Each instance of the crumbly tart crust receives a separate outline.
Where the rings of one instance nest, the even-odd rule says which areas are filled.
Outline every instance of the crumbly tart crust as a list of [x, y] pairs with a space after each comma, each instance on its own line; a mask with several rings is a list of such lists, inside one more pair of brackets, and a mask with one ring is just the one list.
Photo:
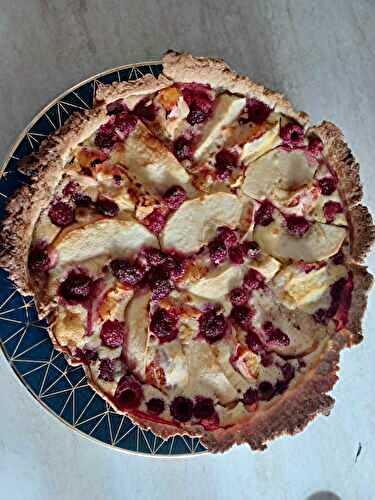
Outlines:
[[[306, 136], [312, 135], [320, 138], [324, 147], [323, 153], [331, 170], [337, 177], [337, 190], [344, 203], [350, 237], [345, 248], [346, 268], [352, 280], [352, 289], [345, 327], [336, 332], [331, 323], [327, 327], [327, 338], [308, 370], [303, 371], [275, 401], [263, 402], [256, 412], [230, 425], [205, 429], [200, 423], [187, 425], [178, 422], [150, 418], [141, 411], [120, 408], [98, 383], [89, 363], [84, 367], [90, 385], [120, 413], [126, 414], [136, 423], [165, 438], [178, 434], [187, 434], [199, 437], [211, 452], [223, 452], [235, 444], [248, 443], [252, 449], [265, 449], [267, 442], [283, 434], [294, 434], [300, 431], [318, 414], [328, 414], [335, 401], [328, 393], [338, 379], [339, 357], [340, 351], [361, 341], [362, 337], [361, 325], [367, 302], [367, 295], [372, 285], [372, 276], [362, 264], [375, 239], [375, 228], [367, 208], [361, 204], [362, 190], [359, 175], [359, 168], [339, 129], [329, 122], [310, 128], [308, 115], [294, 110], [289, 102], [281, 95], [271, 91], [234, 72], [221, 60], [195, 57], [170, 51], [163, 57], [163, 74], [157, 78], [148, 75], [134, 82], [125, 82], [99, 87], [96, 96], [96, 107], [81, 114], [74, 114], [63, 127], [42, 143], [39, 153], [24, 160], [19, 168], [32, 179], [30, 185], [23, 187], [9, 203], [7, 208], [8, 216], [2, 225], [0, 245], [0, 265], [8, 270], [11, 278], [25, 295], [34, 295], [40, 316], [49, 316], [50, 324], [49, 333], [56, 348], [68, 354], [70, 349], [60, 343], [53, 332], [53, 327], [58, 319], [56, 311], [57, 303], [47, 296], [29, 274], [28, 260], [33, 238], [33, 232], [41, 213], [46, 210], [63, 178], [66, 165], [73, 159], [78, 145], [87, 141], [108, 119], [106, 106], [120, 99], [124, 101], [128, 109], [132, 110], [145, 98], [151, 94], [155, 94], [175, 84], [203, 84], [218, 92], [225, 92], [257, 100], [304, 128]], [[83, 363], [68, 355], [68, 362], [72, 364]]]

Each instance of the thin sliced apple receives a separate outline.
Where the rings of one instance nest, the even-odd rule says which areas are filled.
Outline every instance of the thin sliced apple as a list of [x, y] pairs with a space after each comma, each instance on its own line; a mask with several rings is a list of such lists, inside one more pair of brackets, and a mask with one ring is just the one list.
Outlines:
[[[259, 336], [268, 347], [269, 349], [283, 355], [292, 357], [312, 352], [317, 346], [318, 340], [322, 338], [326, 333], [325, 327], [316, 323], [311, 314], [307, 314], [299, 309], [296, 309], [292, 311], [276, 301], [273, 293], [261, 292], [252, 295], [251, 300], [251, 304], [255, 312], [252, 320], [252, 324]], [[270, 340], [267, 333], [264, 329], [265, 323], [271, 323], [275, 330], [279, 329], [288, 338], [288, 342], [274, 340]]]
[[184, 351], [186, 356], [189, 375], [189, 385], [185, 392], [189, 391], [194, 395], [199, 387], [199, 393], [203, 395], [209, 395], [213, 392], [218, 399], [223, 404], [227, 404], [237, 399], [238, 395], [236, 390], [224, 374], [213, 353], [210, 346], [207, 341], [194, 341], [184, 346]]
[[301, 237], [297, 237], [288, 232], [287, 228], [282, 222], [279, 217], [267, 226], [257, 225], [254, 230], [254, 239], [265, 252], [274, 257], [282, 261], [286, 261], [290, 259], [297, 260], [302, 260], [306, 262], [314, 262], [324, 260], [337, 253], [341, 246], [346, 236], [346, 229], [341, 227], [315, 222], [311, 223], [311, 227], [305, 235]]
[[281, 142], [279, 134], [279, 120], [274, 124], [270, 125], [271, 128], [267, 129], [261, 136], [253, 139], [250, 137], [248, 141], [244, 143], [240, 157], [240, 161], [247, 165], [251, 162], [253, 162], [266, 153], [272, 149], [278, 146]]
[[157, 239], [148, 229], [131, 218], [125, 219], [104, 219], [95, 221], [63, 233], [55, 240], [53, 244], [58, 254], [58, 259], [57, 270], [69, 264], [79, 263], [91, 259], [106, 255], [113, 257], [120, 256], [125, 258], [130, 257], [136, 253], [142, 246], [158, 247], [158, 243]]
[[294, 151], [288, 152], [281, 149], [276, 149], [266, 154], [258, 159], [247, 168], [242, 188], [243, 192], [248, 196], [260, 200], [267, 198], [272, 200], [272, 196], [275, 190], [294, 191], [311, 182], [314, 176], [315, 170], [314, 166], [309, 163], [305, 154], [301, 151]]
[[221, 192], [203, 196], [187, 201], [169, 218], [162, 234], [161, 241], [162, 248], [167, 249], [173, 249], [185, 253], [192, 253], [196, 252], [204, 245], [214, 238], [218, 227], [224, 225], [233, 228], [237, 227], [240, 221], [242, 210], [242, 204], [235, 195]]
[[125, 312], [125, 322], [127, 334], [123, 349], [125, 358], [131, 369], [143, 380], [145, 379], [146, 356], [149, 336], [148, 325], [148, 308], [151, 297], [151, 293], [143, 293], [133, 297]]
[[348, 274], [345, 266], [339, 265], [324, 265], [323, 267], [306, 272], [296, 263], [285, 267], [273, 280], [271, 286], [281, 302], [290, 309], [294, 309], [299, 308], [308, 312], [314, 312], [317, 308], [318, 302], [325, 298], [328, 303], [324, 306], [329, 307], [330, 297], [325, 297], [326, 293], [331, 285]]
[[259, 271], [265, 277], [266, 281], [270, 279], [276, 274], [280, 267], [280, 263], [271, 257], [266, 257], [259, 262], [255, 261], [248, 262], [241, 265], [227, 265], [214, 270], [210, 272], [204, 277], [197, 282], [189, 283], [187, 288], [191, 293], [210, 300], [218, 300], [226, 295], [234, 288], [241, 286], [244, 277], [246, 273], [251, 267]]
[[217, 102], [211, 120], [210, 118], [204, 127], [202, 134], [194, 154], [194, 160], [201, 160], [205, 153], [220, 140], [223, 130], [233, 122], [238, 116], [246, 104], [246, 99], [227, 94], [222, 94], [217, 98]]
[[122, 163], [127, 166], [130, 175], [134, 181], [142, 183], [147, 190], [153, 194], [162, 194], [169, 188], [176, 185], [182, 186], [189, 194], [196, 192], [191, 183], [190, 176], [165, 145], [150, 132], [142, 122], [138, 121], [137, 126], [127, 139], [122, 147], [112, 153], [112, 160]]
[[227, 267], [224, 269], [216, 269], [203, 278], [187, 287], [190, 292], [201, 297], [212, 300], [215, 300], [227, 294], [233, 288], [240, 286], [247, 268], [243, 266], [233, 266]]

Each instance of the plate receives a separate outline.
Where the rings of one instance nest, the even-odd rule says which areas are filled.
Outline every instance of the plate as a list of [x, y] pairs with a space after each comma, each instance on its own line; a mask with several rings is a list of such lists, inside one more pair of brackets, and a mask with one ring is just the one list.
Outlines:
[[[46, 320], [39, 321], [32, 298], [20, 296], [16, 287], [8, 278], [6, 273], [0, 270], [0, 344], [7, 360], [21, 382], [41, 405], [66, 425], [91, 439], [117, 450], [138, 454], [158, 456], [188, 456], [201, 454], [206, 451], [198, 439], [184, 436], [177, 436], [164, 440], [156, 436], [150, 431], [146, 431], [133, 424], [127, 417], [116, 414], [110, 406], [88, 386], [82, 367], [72, 367], [68, 365], [63, 354], [54, 349], [48, 335]], [[4, 217], [5, 205], [16, 189], [28, 182], [27, 178], [17, 171], [17, 164], [24, 156], [37, 151], [44, 138], [58, 129], [73, 112], [91, 108], [96, 88], [99, 82], [108, 84], [114, 81], [133, 81], [148, 73], [158, 75], [162, 68], [160, 62], [148, 62], [119, 67], [94, 76], [76, 85], [55, 99], [42, 110], [22, 132], [11, 149], [0, 171], [0, 218]]]

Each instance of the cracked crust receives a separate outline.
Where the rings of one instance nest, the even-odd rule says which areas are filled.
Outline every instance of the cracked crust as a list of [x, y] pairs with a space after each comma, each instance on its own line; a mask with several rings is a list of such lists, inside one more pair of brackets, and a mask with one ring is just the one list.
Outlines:
[[[347, 206], [351, 231], [351, 249], [350, 258], [354, 263], [349, 266], [353, 274], [354, 287], [348, 321], [348, 329], [333, 333], [314, 368], [307, 373], [277, 401], [252, 417], [228, 428], [206, 432], [199, 426], [192, 426], [187, 430], [175, 425], [162, 424], [148, 420], [139, 415], [129, 415], [132, 421], [164, 438], [179, 434], [198, 436], [211, 452], [223, 452], [233, 445], [246, 442], [254, 449], [264, 449], [267, 442], [283, 434], [294, 434], [300, 431], [318, 414], [328, 414], [335, 401], [328, 393], [338, 379], [337, 375], [340, 351], [345, 347], [358, 343], [362, 338], [361, 321], [366, 308], [368, 292], [372, 285], [373, 279], [364, 266], [360, 266], [375, 238], [375, 229], [368, 209], [359, 203], [362, 198], [362, 189], [359, 176], [359, 168], [343, 138], [341, 131], [332, 123], [325, 122], [309, 130], [322, 139], [329, 164], [336, 171], [339, 181], [339, 189]], [[24, 294], [34, 294], [27, 271], [27, 258], [34, 226], [42, 210], [46, 208], [63, 173], [64, 164], [70, 159], [72, 149], [106, 120], [104, 105], [117, 99], [128, 99], [133, 96], [135, 103], [146, 95], [153, 93], [176, 82], [189, 82], [208, 83], [213, 87], [258, 98], [279, 112], [289, 115], [304, 126], [308, 125], [308, 115], [294, 111], [290, 104], [283, 96], [234, 73], [222, 60], [192, 57], [191, 55], [168, 52], [163, 58], [164, 74], [156, 78], [150, 75], [131, 83], [125, 82], [98, 87], [96, 98], [97, 108], [71, 117], [62, 128], [42, 143], [39, 153], [24, 160], [19, 169], [34, 179], [30, 186], [24, 186], [9, 203], [7, 208], [8, 216], [2, 226], [0, 245], [0, 264], [10, 272], [10, 276]], [[89, 368], [84, 366], [89, 384], [117, 411], [111, 399], [95, 384]], [[55, 348], [65, 352], [53, 336], [50, 327], [49, 332]]]
[[307, 125], [309, 117], [306, 113], [295, 111], [288, 100], [281, 94], [270, 90], [261, 85], [251, 81], [248, 77], [237, 74], [221, 59], [194, 57], [191, 54], [168, 51], [163, 58], [163, 74], [168, 78], [176, 82], [186, 83], [193, 82], [211, 85], [215, 89], [219, 89], [256, 98], [264, 102], [270, 107], [276, 111], [287, 115], [293, 118], [303, 126]]
[[324, 144], [324, 153], [328, 161], [330, 167], [334, 169], [338, 179], [338, 188], [342, 197], [345, 202], [350, 220], [351, 234], [351, 249], [350, 256], [353, 261], [359, 263], [363, 262], [375, 240], [375, 227], [373, 223], [372, 217], [366, 207], [360, 204], [363, 194], [359, 171], [359, 166], [345, 141], [341, 130], [332, 123], [324, 121], [318, 126], [309, 130], [320, 137]]

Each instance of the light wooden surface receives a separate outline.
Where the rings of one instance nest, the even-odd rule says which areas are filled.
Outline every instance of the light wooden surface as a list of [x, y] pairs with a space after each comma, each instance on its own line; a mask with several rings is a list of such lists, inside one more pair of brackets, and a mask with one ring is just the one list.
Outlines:
[[[16, 136], [40, 108], [71, 85], [97, 72], [122, 64], [159, 58], [168, 47], [223, 58], [235, 68], [270, 87], [286, 93], [298, 108], [308, 111], [314, 121], [333, 120], [341, 127], [361, 164], [367, 203], [375, 210], [374, 174], [375, 86], [375, 2], [371, 0], [257, 0], [167, 0], [0, 0], [0, 128], [1, 132], [0, 155], [4, 155]], [[20, 385], [2, 356], [0, 360], [1, 409], [0, 414], [0, 500], [128, 499], [183, 500], [208, 499], [321, 500], [339, 498], [343, 500], [370, 500], [375, 498], [373, 478], [375, 458], [375, 360], [374, 301], [371, 297], [365, 325], [367, 340], [351, 352], [345, 352], [342, 358], [343, 378], [333, 391], [338, 400], [330, 418], [319, 418], [303, 433], [294, 438], [283, 438], [271, 444], [265, 453], [252, 453], [245, 447], [236, 448], [225, 455], [167, 461], [123, 455], [99, 446], [72, 432], [38, 406]], [[360, 441], [363, 450], [355, 464], [355, 457]], [[370, 258], [370, 268], [375, 269], [375, 260]]]

